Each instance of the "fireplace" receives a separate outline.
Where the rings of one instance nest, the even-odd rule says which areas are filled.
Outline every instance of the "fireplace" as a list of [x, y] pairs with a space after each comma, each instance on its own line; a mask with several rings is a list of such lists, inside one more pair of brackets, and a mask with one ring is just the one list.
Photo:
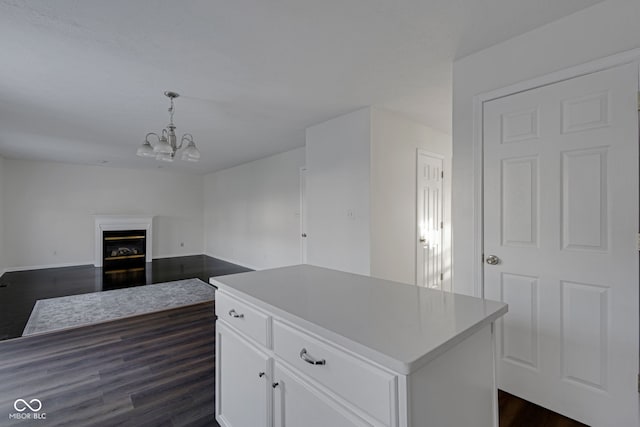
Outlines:
[[[105, 246], [104, 234], [108, 232], [118, 231], [127, 233], [133, 231], [144, 231], [145, 236], [144, 245], [144, 258], [138, 257], [144, 259], [146, 263], [152, 262], [152, 240], [153, 234], [152, 229], [153, 217], [140, 215], [95, 215], [95, 238], [94, 265], [102, 268], [105, 256]], [[129, 255], [140, 255], [139, 253]], [[117, 243], [117, 239], [112, 241]]]
[[146, 230], [119, 230], [115, 231], [103, 231], [103, 265], [102, 269], [103, 273], [103, 289], [114, 289], [124, 287], [137, 286], [146, 284]]
[[144, 266], [146, 262], [146, 256], [145, 252], [146, 248], [146, 230], [125, 230], [121, 231], [103, 231], [103, 270], [110, 270], [126, 268], [130, 266], [137, 267]]
[[102, 268], [102, 290], [115, 289], [146, 284], [150, 270], [147, 266], [152, 260], [152, 227], [153, 217], [140, 215], [95, 215], [95, 257], [94, 265]]

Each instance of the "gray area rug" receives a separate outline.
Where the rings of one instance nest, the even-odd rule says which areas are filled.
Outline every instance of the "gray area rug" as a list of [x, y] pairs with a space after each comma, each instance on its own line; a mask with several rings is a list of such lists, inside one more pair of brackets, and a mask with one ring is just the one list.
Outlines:
[[215, 287], [197, 279], [186, 279], [177, 281], [99, 292], [40, 300], [36, 302], [23, 333], [23, 336], [93, 324], [167, 309], [214, 300]]

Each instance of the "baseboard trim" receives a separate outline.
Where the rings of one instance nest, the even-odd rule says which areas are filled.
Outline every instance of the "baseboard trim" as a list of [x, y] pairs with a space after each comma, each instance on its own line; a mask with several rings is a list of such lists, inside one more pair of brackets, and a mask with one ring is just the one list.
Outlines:
[[159, 259], [172, 258], [189, 256], [193, 256], [206, 255], [202, 252], [198, 252], [200, 253], [190, 253], [178, 254], [162, 255], [156, 256], [152, 256], [152, 259]]
[[214, 258], [227, 262], [245, 267], [254, 270], [264, 270], [265, 268], [252, 265], [246, 263], [238, 260], [213, 254], [209, 253], [205, 253], [205, 255]]
[[71, 267], [78, 266], [93, 265], [93, 261], [86, 261], [84, 262], [66, 263], [43, 265], [29, 266], [9, 267], [4, 270], [6, 272], [16, 272], [32, 270], [36, 270], [54, 268]]

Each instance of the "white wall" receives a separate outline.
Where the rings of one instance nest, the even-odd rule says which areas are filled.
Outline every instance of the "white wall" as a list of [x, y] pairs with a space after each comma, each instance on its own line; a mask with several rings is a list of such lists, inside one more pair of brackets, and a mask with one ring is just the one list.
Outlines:
[[474, 284], [474, 266], [480, 261], [474, 257], [473, 246], [474, 237], [479, 231], [474, 228], [474, 219], [477, 213], [473, 211], [474, 191], [473, 115], [472, 100], [475, 95], [623, 51], [640, 47], [640, 0], [608, 0], [535, 30], [455, 62], [453, 69], [453, 190], [453, 215], [454, 291], [477, 295], [478, 289]]
[[203, 253], [203, 177], [149, 170], [138, 170], [65, 164], [59, 163], [5, 159], [2, 177], [4, 182], [3, 207], [3, 222], [5, 229], [3, 242], [7, 268], [52, 266], [76, 264], [92, 264], [94, 253], [94, 214], [143, 214], [154, 215], [153, 257], [161, 257]]
[[0, 276], [4, 274], [7, 263], [5, 257], [2, 243], [4, 239], [4, 221], [3, 204], [4, 194], [3, 190], [4, 186], [4, 158], [0, 156]]
[[[451, 136], [432, 129], [388, 110], [372, 108], [371, 183], [371, 275], [380, 278], [414, 284], [416, 277], [416, 220], [417, 209], [416, 194], [417, 172], [417, 149], [423, 149], [444, 156], [444, 168], [445, 172], [444, 191], [446, 197], [444, 209], [445, 235], [445, 245], [444, 259], [449, 261], [450, 251], [450, 223], [451, 153]], [[449, 286], [449, 266], [445, 265], [445, 288]]]
[[362, 274], [370, 275], [370, 151], [371, 129], [371, 108], [365, 108], [307, 128], [306, 133], [307, 205], [307, 263]]
[[305, 148], [300, 148], [277, 155], [206, 175], [204, 181], [205, 253], [210, 256], [223, 259], [255, 269], [269, 268], [300, 263], [300, 199], [299, 170], [305, 163]]

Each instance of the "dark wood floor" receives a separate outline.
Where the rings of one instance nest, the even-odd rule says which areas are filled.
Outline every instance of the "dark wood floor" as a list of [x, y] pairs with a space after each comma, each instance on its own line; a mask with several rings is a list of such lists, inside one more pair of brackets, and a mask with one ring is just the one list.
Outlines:
[[[65, 331], [26, 337], [0, 342], [0, 425], [95, 426], [217, 426], [214, 416], [215, 326], [214, 303], [209, 302]], [[15, 413], [14, 401], [20, 398], [29, 401], [35, 397], [43, 403], [40, 413], [46, 413], [46, 421], [10, 420], [7, 415]]]
[[152, 260], [140, 280], [132, 281], [126, 276], [112, 280], [107, 288], [101, 269], [89, 265], [5, 273], [0, 279], [0, 341], [21, 336], [36, 300], [42, 299], [87, 293], [142, 284], [148, 284], [193, 278], [199, 278], [207, 283], [210, 277], [249, 271], [247, 268], [203, 255]]
[[588, 426], [522, 399], [506, 392], [499, 390], [498, 396], [499, 400], [500, 427], [588, 427]]

